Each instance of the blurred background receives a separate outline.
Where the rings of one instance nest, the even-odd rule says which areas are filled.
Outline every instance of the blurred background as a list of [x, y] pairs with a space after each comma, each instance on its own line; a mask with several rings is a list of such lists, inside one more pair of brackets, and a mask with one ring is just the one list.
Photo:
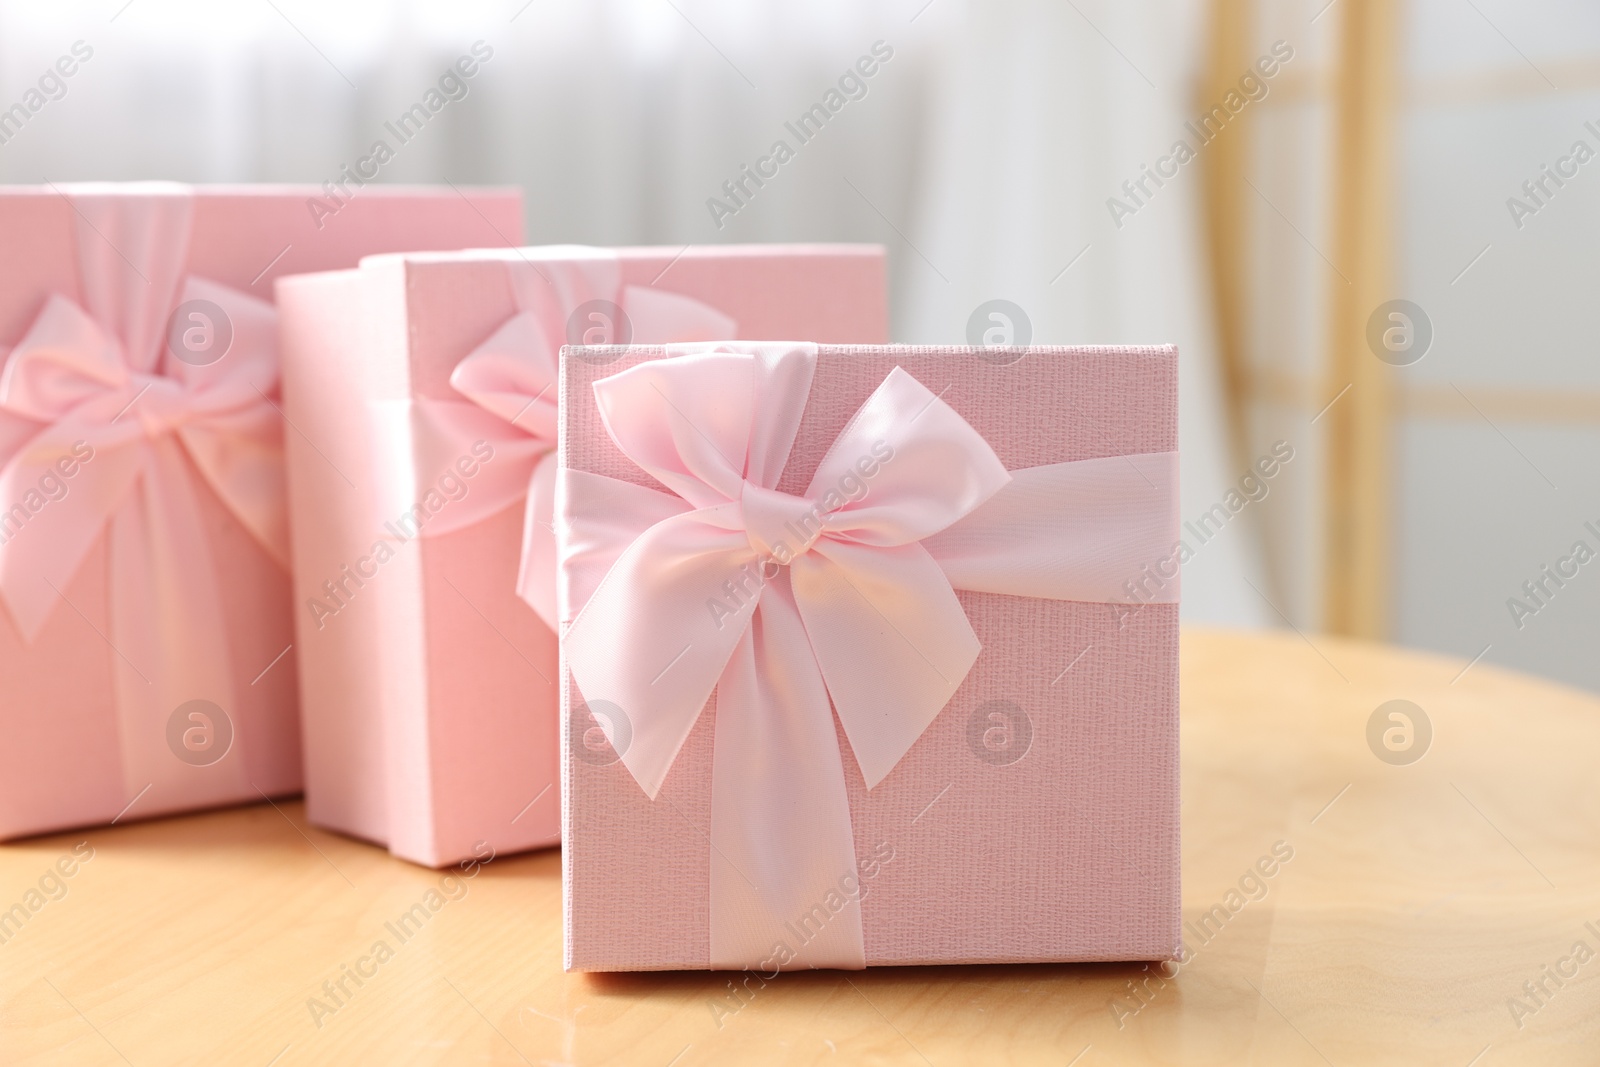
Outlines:
[[[783, 3], [746, 0], [232, 0], [146, 0], [45, 4], [0, 0], [0, 182], [165, 178], [193, 182], [337, 182], [382, 140], [390, 149], [376, 181], [520, 185], [527, 197], [527, 243], [654, 244], [785, 241], [873, 241], [889, 248], [895, 341], [976, 342], [991, 328], [1020, 343], [1177, 342], [1183, 351], [1184, 615], [1198, 621], [1366, 636], [1512, 666], [1600, 691], [1600, 394], [1595, 334], [1600, 155], [1600, 6], [1575, 0], [813, 0]], [[402, 141], [391, 127], [420, 102], [430, 118]], [[797, 137], [799, 118], [821, 103], [829, 120]], [[463, 54], [479, 60], [471, 79], [445, 74]], [[745, 166], [778, 173], [737, 190]], [[760, 163], [781, 139], [791, 150], [781, 163]]]

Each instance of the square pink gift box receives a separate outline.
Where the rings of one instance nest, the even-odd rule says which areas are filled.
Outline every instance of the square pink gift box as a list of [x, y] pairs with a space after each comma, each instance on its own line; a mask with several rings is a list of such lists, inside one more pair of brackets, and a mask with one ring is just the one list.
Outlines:
[[283, 317], [287, 417], [305, 436], [289, 442], [297, 627], [305, 727], [307, 815], [316, 824], [386, 845], [394, 855], [439, 867], [490, 849], [503, 853], [559, 843], [559, 727], [553, 515], [558, 351], [565, 342], [679, 341], [803, 333], [837, 341], [879, 341], [887, 334], [883, 249], [864, 246], [762, 246], [602, 249], [561, 246], [373, 257], [351, 271], [283, 279], [278, 288]]
[[520, 229], [520, 200], [516, 191], [368, 188], [331, 211], [323, 189], [291, 186], [190, 187], [167, 183], [0, 188], [0, 359], [0, 682], [6, 694], [6, 744], [0, 747], [0, 838], [296, 793], [301, 773], [289, 592], [273, 282], [280, 273], [350, 266], [366, 254], [400, 249], [458, 247]]
[[574, 970], [747, 969], [747, 985], [792, 969], [901, 964], [1174, 959], [1179, 949], [1177, 358], [1173, 347], [995, 349], [784, 343], [564, 350], [558, 499], [565, 741], [563, 775], [566, 967]]

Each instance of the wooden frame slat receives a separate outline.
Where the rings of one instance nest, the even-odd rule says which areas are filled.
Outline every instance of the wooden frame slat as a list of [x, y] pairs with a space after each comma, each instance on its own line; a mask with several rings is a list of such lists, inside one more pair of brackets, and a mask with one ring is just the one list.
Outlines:
[[1393, 131], [1397, 83], [1399, 6], [1391, 0], [1341, 0], [1341, 35], [1336, 77], [1332, 259], [1338, 268], [1330, 283], [1328, 365], [1335, 386], [1352, 385], [1348, 394], [1330, 409], [1324, 421], [1328, 437], [1325, 503], [1324, 628], [1330, 632], [1373, 639], [1385, 639], [1389, 629], [1390, 509], [1392, 446], [1392, 371], [1366, 345], [1366, 323], [1374, 310], [1392, 297]]

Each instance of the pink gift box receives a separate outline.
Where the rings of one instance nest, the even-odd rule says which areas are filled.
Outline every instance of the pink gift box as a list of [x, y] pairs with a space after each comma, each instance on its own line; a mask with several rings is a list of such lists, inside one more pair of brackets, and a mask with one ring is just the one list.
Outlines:
[[307, 812], [313, 823], [386, 845], [395, 856], [439, 867], [491, 848], [501, 854], [560, 842], [557, 642], [553, 631], [555, 571], [552, 517], [557, 351], [566, 341], [681, 340], [805, 333], [837, 341], [880, 341], [887, 333], [883, 250], [864, 246], [738, 246], [606, 250], [558, 247], [373, 257], [354, 270], [282, 280], [286, 411], [304, 436], [289, 442], [297, 630], [305, 730]]
[[296, 793], [302, 779], [291, 625], [272, 283], [282, 273], [350, 266], [367, 254], [399, 249], [453, 247], [520, 231], [520, 199], [516, 191], [368, 188], [328, 213], [325, 191], [307, 186], [201, 187], [141, 183], [0, 188], [0, 226], [8, 253], [0, 262], [0, 455], [9, 521], [0, 526], [0, 674], [6, 693], [6, 744], [0, 747], [0, 838]]
[[[1018, 349], [766, 345], [747, 384], [737, 361], [706, 346], [636, 346], [608, 363], [571, 347], [562, 356], [561, 539], [566, 967], [574, 971], [747, 968], [758, 983], [785, 969], [882, 965], [1171, 959], [1180, 951], [1176, 441], [1177, 359], [1173, 347]], [[970, 476], [1011, 482], [957, 523], [919, 542], [942, 569], [909, 599], [951, 588], [981, 649], [963, 678], [918, 627], [922, 610], [876, 592], [873, 538], [894, 511], [874, 493], [917, 493], [962, 465], [935, 444], [884, 444], [932, 424], [1003, 465]], [[808, 520], [784, 509], [829, 486], [817, 508], [850, 508], [862, 481], [863, 530], [850, 553], [818, 561]], [[945, 689], [903, 754], [884, 757], [871, 734], [912, 681]], [[788, 393], [794, 424], [776, 437], [777, 468], [744, 449], [744, 396], [757, 396], [749, 437], [772, 437], [772, 392]], [[840, 816], [811, 798], [833, 745], [842, 764]], [[845, 828], [840, 867], [814, 858], [831, 821]], [[748, 626], [732, 652], [703, 653], [730, 622]], [[822, 732], [821, 750], [795, 743], [807, 715]], [[852, 579], [825, 584], [838, 559], [861, 567]], [[665, 697], [685, 670], [684, 716]], [[745, 535], [760, 561], [761, 580], [741, 562]], [[856, 643], [888, 653], [851, 661]]]

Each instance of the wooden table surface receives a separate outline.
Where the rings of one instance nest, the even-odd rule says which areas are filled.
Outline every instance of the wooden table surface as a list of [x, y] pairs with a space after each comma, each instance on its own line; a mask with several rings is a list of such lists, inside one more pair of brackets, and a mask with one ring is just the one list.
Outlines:
[[[589, 976], [561, 972], [560, 854], [501, 857], [459, 884], [354, 841], [306, 827], [299, 803], [255, 806], [0, 845], [0, 907], [45, 901], [0, 947], [0, 1061], [9, 1064], [642, 1064], [646, 1065], [866, 1063], [961, 1064], [1406, 1064], [1471, 1065], [1600, 1063], [1600, 698], [1474, 664], [1322, 637], [1189, 631], [1183, 641], [1184, 913], [1191, 925], [1222, 905], [1176, 978], [1162, 981], [1136, 965], [962, 967], [784, 974], [735, 1014], [712, 1012], [727, 978], [707, 973]], [[443, 901], [423, 930], [400, 944], [385, 927], [433, 890]], [[1378, 706], [1399, 698], [1423, 709], [1432, 737], [1413, 711], [1409, 751], [1403, 723], [1384, 712], [1369, 744], [1369, 722]], [[1274, 846], [1293, 852], [1270, 879], [1249, 876]], [[333, 999], [325, 988], [358, 964], [371, 975]], [[380, 938], [397, 945], [390, 959], [360, 963]]]

